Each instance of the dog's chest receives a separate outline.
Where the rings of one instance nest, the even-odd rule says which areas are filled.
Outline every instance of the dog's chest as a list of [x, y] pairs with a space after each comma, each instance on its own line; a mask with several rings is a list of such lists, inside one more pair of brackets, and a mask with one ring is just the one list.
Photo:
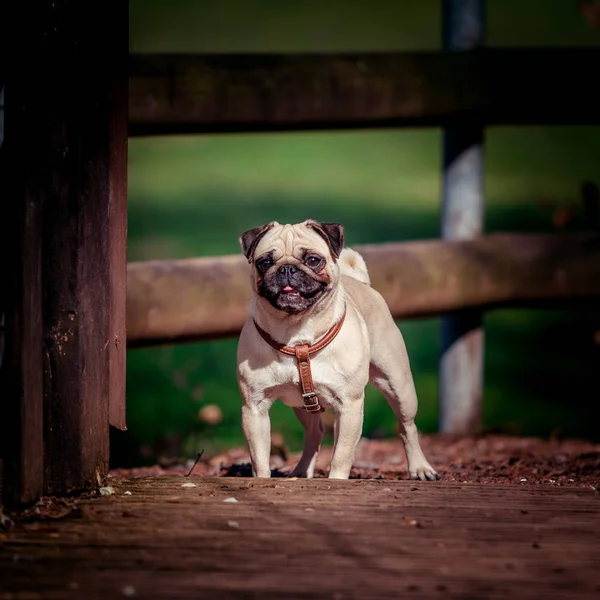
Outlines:
[[[348, 384], [349, 375], [343, 365], [331, 360], [320, 360], [318, 356], [310, 361], [312, 379], [316, 393], [323, 402], [327, 404], [332, 403], [343, 396]], [[272, 393], [288, 406], [299, 406], [303, 405], [298, 365], [295, 357], [282, 357], [282, 359], [271, 365], [273, 379], [276, 383]], [[366, 377], [364, 382], [357, 381], [358, 385], [366, 386]], [[363, 379], [357, 372], [358, 380]]]

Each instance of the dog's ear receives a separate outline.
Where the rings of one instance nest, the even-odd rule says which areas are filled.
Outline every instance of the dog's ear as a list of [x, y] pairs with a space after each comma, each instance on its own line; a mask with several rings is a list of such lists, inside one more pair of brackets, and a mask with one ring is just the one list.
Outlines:
[[339, 259], [344, 243], [344, 229], [342, 225], [335, 223], [325, 223], [312, 220], [307, 220], [307, 226], [316, 231], [328, 244], [334, 257]]
[[259, 242], [270, 229], [274, 227], [277, 223], [274, 221], [259, 227], [254, 228], [243, 233], [239, 238], [239, 242], [243, 253], [248, 261], [251, 262], [254, 251]]

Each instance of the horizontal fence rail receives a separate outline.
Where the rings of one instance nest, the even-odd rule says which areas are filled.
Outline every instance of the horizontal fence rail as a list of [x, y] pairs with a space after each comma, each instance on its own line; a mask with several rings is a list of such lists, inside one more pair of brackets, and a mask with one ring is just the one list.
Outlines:
[[[600, 236], [596, 234], [493, 234], [470, 241], [423, 241], [362, 246], [354, 247], [365, 256], [373, 285], [385, 298], [395, 318], [429, 317], [469, 308], [489, 309], [504, 306], [559, 306], [579, 301], [600, 302]], [[217, 257], [133, 262], [128, 264], [127, 303], [128, 346], [133, 347], [236, 336], [248, 316], [251, 293], [249, 266], [242, 255]]]
[[404, 126], [446, 126], [451, 119], [468, 115], [486, 125], [507, 124], [600, 124], [600, 89], [594, 76], [600, 63], [600, 48], [562, 48], [528, 49], [482, 49], [464, 53], [444, 52], [348, 55], [246, 55], [130, 54], [129, 114], [131, 135], [207, 132], [287, 130]]

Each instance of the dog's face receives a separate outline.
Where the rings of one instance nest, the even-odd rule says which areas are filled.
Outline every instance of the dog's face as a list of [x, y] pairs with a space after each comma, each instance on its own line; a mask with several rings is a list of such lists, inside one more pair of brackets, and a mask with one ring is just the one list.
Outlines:
[[255, 293], [264, 298], [276, 309], [292, 314], [300, 313], [318, 302], [334, 289], [339, 279], [339, 269], [337, 261], [343, 247], [343, 229], [341, 225], [307, 220], [302, 223], [291, 225], [283, 225], [273, 222], [246, 232], [240, 237], [240, 244], [243, 252], [253, 269], [252, 280]]

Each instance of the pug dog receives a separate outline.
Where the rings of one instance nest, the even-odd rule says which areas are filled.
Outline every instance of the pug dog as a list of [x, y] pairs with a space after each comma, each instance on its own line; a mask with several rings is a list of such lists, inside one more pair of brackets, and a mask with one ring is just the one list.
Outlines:
[[290, 476], [312, 478], [323, 435], [321, 414], [329, 406], [334, 412], [334, 447], [328, 477], [334, 479], [348, 479], [363, 426], [365, 387], [369, 380], [382, 392], [398, 419], [400, 436], [405, 450], [410, 478], [424, 481], [440, 479], [423, 454], [414, 420], [417, 409], [417, 398], [404, 341], [383, 298], [371, 285], [365, 261], [359, 253], [345, 246], [343, 225], [309, 220], [295, 224], [280, 224], [275, 221], [245, 232], [239, 238], [242, 251], [251, 266], [252, 297], [250, 315], [240, 335], [237, 356], [237, 377], [242, 400], [242, 426], [251, 457], [253, 477], [270, 478], [270, 453], [271, 443], [269, 410], [277, 398], [291, 407], [304, 428], [304, 448], [300, 459]]

